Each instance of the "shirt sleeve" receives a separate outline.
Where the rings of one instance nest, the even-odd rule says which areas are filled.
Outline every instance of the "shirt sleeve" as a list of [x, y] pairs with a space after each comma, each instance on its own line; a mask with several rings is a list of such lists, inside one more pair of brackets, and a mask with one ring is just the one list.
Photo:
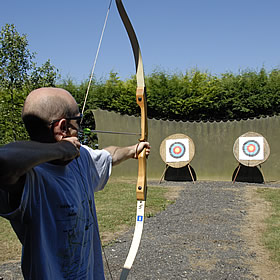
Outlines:
[[0, 191], [0, 216], [1, 216], [11, 221], [22, 221], [24, 213], [26, 209], [28, 197], [29, 192], [30, 182], [34, 180], [34, 172], [32, 168], [31, 170], [26, 173], [26, 178], [21, 198], [18, 208], [14, 209], [11, 208], [9, 202], [9, 193], [5, 191], [1, 190]]
[[0, 190], [0, 215], [2, 216], [6, 214], [11, 212], [12, 210], [9, 204], [9, 196], [8, 192], [1, 189]]
[[111, 174], [112, 168], [112, 158], [109, 152], [105, 150], [94, 150], [88, 146], [82, 145], [82, 147], [86, 149], [92, 161], [93, 165], [92, 169], [97, 173], [99, 181], [94, 190], [95, 192], [103, 189], [105, 186]]

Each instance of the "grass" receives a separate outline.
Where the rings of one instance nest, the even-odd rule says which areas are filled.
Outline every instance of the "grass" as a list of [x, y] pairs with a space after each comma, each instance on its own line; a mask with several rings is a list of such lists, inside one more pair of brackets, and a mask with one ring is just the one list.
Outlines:
[[[104, 190], [95, 194], [96, 207], [101, 238], [103, 245], [115, 239], [122, 232], [128, 229], [135, 224], [136, 214], [136, 182], [128, 181], [122, 181], [111, 178]], [[11, 227], [8, 221], [0, 217], [0, 263], [2, 263], [14, 260], [20, 260], [21, 254], [21, 245]], [[172, 188], [154, 186], [148, 188], [148, 194], [146, 206], [146, 217], [150, 217], [165, 209], [167, 205], [175, 201], [167, 199], [168, 193], [172, 191]]]
[[1, 263], [12, 260], [20, 260], [21, 256], [21, 245], [16, 235], [12, 229], [9, 222], [5, 219], [0, 217], [0, 253], [1, 251], [0, 258], [0, 263]]
[[263, 234], [263, 239], [262, 241], [265, 246], [270, 252], [272, 259], [277, 262], [280, 263], [280, 189], [275, 189], [263, 188], [256, 191], [265, 199], [265, 200], [270, 202], [271, 203], [272, 211], [269, 217], [265, 220], [266, 225], [266, 229], [264, 233]]

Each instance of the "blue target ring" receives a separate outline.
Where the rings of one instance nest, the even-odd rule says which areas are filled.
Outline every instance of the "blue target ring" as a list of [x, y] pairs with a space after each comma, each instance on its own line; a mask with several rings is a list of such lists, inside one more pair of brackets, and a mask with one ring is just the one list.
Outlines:
[[243, 145], [242, 149], [245, 155], [251, 157], [253, 157], [257, 155], [258, 153], [259, 155], [260, 150], [260, 146], [258, 142], [254, 140], [250, 140], [246, 141]]
[[169, 152], [172, 157], [177, 159], [183, 157], [185, 153], [185, 145], [183, 143], [179, 142], [176, 142], [171, 145], [170, 144], [169, 151]]

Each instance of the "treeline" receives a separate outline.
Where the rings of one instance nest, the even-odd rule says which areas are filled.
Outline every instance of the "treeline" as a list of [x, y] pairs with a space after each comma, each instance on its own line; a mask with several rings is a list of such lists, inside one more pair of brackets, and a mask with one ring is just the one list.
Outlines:
[[[276, 115], [280, 113], [280, 69], [267, 70], [263, 68], [258, 71], [252, 70], [246, 70], [237, 74], [227, 73], [217, 76], [197, 70], [192, 70], [185, 73], [168, 73], [164, 71], [155, 71], [145, 77], [147, 91], [148, 115], [151, 118], [188, 121], [201, 120], [219, 120], [240, 119]], [[52, 86], [61, 87], [72, 93], [82, 109], [88, 84], [88, 80], [76, 85], [72, 79], [61, 80], [57, 69], [48, 61], [41, 66], [37, 66], [35, 62], [35, 54], [29, 51], [27, 37], [18, 33], [14, 25], [7, 24], [1, 29], [0, 37], [0, 144], [27, 138], [21, 119], [21, 109], [26, 96], [33, 89], [40, 87]], [[136, 85], [136, 78], [132, 77], [124, 81], [120, 80], [117, 73], [111, 72], [106, 80], [93, 80], [89, 93], [85, 111], [84, 126], [94, 128], [94, 121], [90, 110], [97, 108], [118, 112], [122, 114], [139, 115], [140, 111], [135, 99]]]
[[[147, 99], [148, 105], [148, 115], [150, 118], [184, 120], [182, 121], [205, 120], [221, 120], [238, 119], [276, 115], [280, 113], [280, 69], [274, 69], [268, 73], [263, 67], [260, 71], [246, 70], [239, 74], [227, 73], [217, 76], [201, 72], [197, 70], [190, 71], [185, 74], [169, 74], [163, 71], [158, 71], [146, 76]], [[136, 81], [134, 77], [125, 81], [121, 81], [118, 77], [117, 73], [110, 73], [110, 77], [104, 82], [95, 82], [91, 88], [86, 109], [100, 108], [106, 110], [112, 110], [122, 114], [135, 115], [139, 115], [139, 109], [135, 101]], [[71, 91], [82, 104], [87, 82], [76, 87], [71, 80], [69, 80], [59, 85]]]

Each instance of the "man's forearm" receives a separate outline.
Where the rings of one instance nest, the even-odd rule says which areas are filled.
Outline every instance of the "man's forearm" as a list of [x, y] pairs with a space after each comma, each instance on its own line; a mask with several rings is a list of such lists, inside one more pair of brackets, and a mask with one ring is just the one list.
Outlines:
[[116, 165], [128, 159], [132, 158], [137, 159], [139, 154], [141, 153], [143, 149], [146, 149], [146, 156], [148, 156], [150, 152], [150, 146], [148, 142], [138, 142], [140, 143], [130, 146], [124, 147], [120, 147], [112, 146], [105, 148], [111, 155], [112, 157], [112, 164], [115, 165]]
[[138, 145], [132, 145], [134, 146], [122, 147], [110, 146], [104, 149], [106, 150], [111, 154], [112, 158], [112, 164], [113, 166], [118, 164], [128, 159], [136, 157], [135, 156], [136, 150], [136, 146]]
[[6, 145], [0, 148], [0, 187], [3, 185], [11, 185], [16, 183], [19, 179], [22, 176], [32, 168], [37, 165], [46, 162], [57, 160], [66, 160], [71, 158], [71, 155], [73, 158], [75, 148], [72, 144], [65, 141], [54, 143], [41, 143], [33, 141], [22, 141], [18, 142], [14, 142]]

